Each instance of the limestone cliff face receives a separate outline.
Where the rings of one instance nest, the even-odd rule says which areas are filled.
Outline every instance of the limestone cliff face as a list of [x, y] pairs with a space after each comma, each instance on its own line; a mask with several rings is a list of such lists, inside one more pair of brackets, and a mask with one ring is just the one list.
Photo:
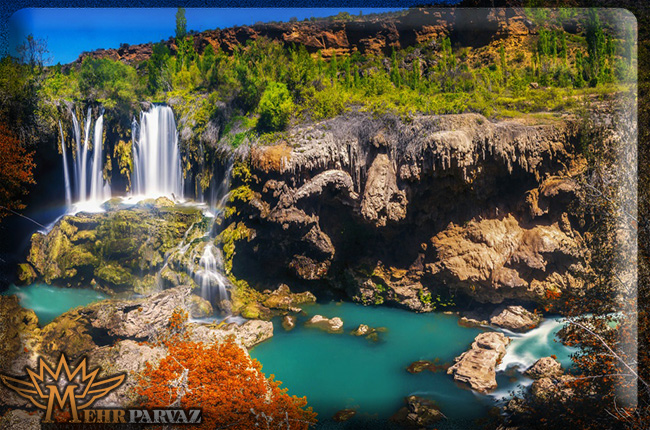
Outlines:
[[[398, 49], [424, 43], [446, 36], [450, 37], [453, 43], [458, 42], [467, 46], [482, 46], [503, 37], [528, 35], [533, 24], [524, 16], [523, 9], [457, 9], [453, 8], [439, 9], [416, 8], [400, 13], [375, 17], [351, 16], [348, 20], [322, 19], [311, 21], [276, 23], [257, 23], [251, 26], [243, 26], [201, 32], [194, 35], [195, 48], [201, 53], [209, 44], [216, 50], [231, 52], [238, 46], [244, 46], [247, 41], [264, 37], [288, 45], [304, 46], [311, 53], [319, 51], [324, 58], [358, 51], [364, 54], [383, 53], [389, 56], [393, 48]], [[152, 43], [138, 45], [124, 45], [117, 49], [103, 49], [82, 54], [76, 62], [80, 63], [85, 57], [114, 59], [135, 65], [149, 58], [152, 52]], [[174, 53], [176, 49], [175, 41], [171, 38], [164, 42]]]
[[589, 257], [576, 221], [567, 213], [578, 186], [572, 176], [579, 170], [574, 145], [580, 130], [570, 120], [549, 125], [529, 125], [514, 121], [494, 123], [477, 114], [415, 117], [409, 124], [393, 117], [374, 118], [360, 112], [292, 130], [275, 146], [255, 147], [239, 158], [251, 169], [245, 179], [236, 175], [233, 186], [238, 196], [246, 189], [247, 199], [231, 199], [232, 211], [226, 221], [248, 228], [247, 239], [236, 242], [233, 257], [233, 274], [262, 284], [281, 277], [310, 288], [324, 287], [365, 303], [391, 303], [420, 311], [432, 310], [448, 293], [459, 293], [481, 302], [499, 303], [508, 299], [541, 302], [551, 292], [584, 287], [580, 275], [588, 270]]

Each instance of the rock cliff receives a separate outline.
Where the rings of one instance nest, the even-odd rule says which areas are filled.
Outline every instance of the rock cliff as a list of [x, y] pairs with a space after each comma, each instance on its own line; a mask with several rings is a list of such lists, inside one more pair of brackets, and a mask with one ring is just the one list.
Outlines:
[[[251, 26], [238, 26], [230, 28], [204, 31], [193, 35], [195, 49], [201, 53], [209, 44], [217, 51], [232, 52], [236, 47], [245, 45], [247, 41], [262, 38], [279, 41], [288, 46], [303, 46], [311, 53], [319, 51], [323, 57], [359, 52], [363, 54], [391, 53], [393, 48], [398, 49], [425, 43], [447, 36], [455, 43], [472, 46], [481, 46], [502, 38], [514, 36], [526, 36], [531, 32], [533, 24], [527, 19], [521, 9], [437, 9], [416, 8], [406, 11], [380, 16], [353, 16], [318, 19], [298, 22], [258, 23]], [[137, 45], [122, 45], [116, 49], [102, 49], [82, 54], [76, 62], [81, 63], [85, 57], [108, 58], [135, 65], [148, 59], [152, 52], [152, 43]], [[174, 38], [162, 42], [174, 53], [177, 49]]]
[[449, 297], [461, 294], [479, 302], [498, 303], [508, 300], [543, 302], [549, 294], [584, 288], [581, 275], [588, 271], [589, 255], [584, 245], [578, 221], [568, 213], [579, 187], [574, 177], [580, 170], [576, 145], [580, 128], [571, 120], [533, 126], [522, 121], [492, 122], [477, 114], [414, 117], [409, 123], [391, 116], [375, 117], [354, 111], [342, 117], [292, 129], [272, 146], [257, 146], [239, 156], [226, 224], [246, 232], [226, 257], [232, 260], [232, 274], [263, 286], [265, 279], [287, 279], [288, 284], [333, 291], [367, 304], [389, 303], [419, 311], [428, 311], [453, 302]]

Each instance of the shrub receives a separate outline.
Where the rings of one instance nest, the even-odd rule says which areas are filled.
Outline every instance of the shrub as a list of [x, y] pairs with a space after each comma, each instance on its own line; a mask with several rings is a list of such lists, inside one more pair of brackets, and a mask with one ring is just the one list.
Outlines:
[[260, 118], [258, 122], [258, 127], [263, 131], [279, 131], [284, 129], [287, 125], [294, 107], [290, 94], [285, 84], [276, 82], [270, 82], [263, 94], [260, 100], [258, 108], [260, 114]]

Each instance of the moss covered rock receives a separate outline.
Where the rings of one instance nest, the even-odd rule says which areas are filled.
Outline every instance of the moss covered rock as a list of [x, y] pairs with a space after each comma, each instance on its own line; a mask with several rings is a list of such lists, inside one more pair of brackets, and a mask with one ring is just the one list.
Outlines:
[[[163, 266], [166, 256], [185, 242], [204, 236], [211, 225], [199, 208], [175, 205], [171, 200], [162, 198], [155, 201], [140, 203], [125, 209], [116, 202], [106, 207], [108, 212], [92, 214], [84, 213], [62, 218], [46, 235], [39, 233], [34, 234], [28, 260], [35, 269], [35, 274], [46, 282], [60, 285], [85, 287], [92, 285], [109, 292], [133, 291], [143, 294], [152, 293], [157, 287], [156, 276]], [[167, 273], [165, 278], [175, 280], [167, 286], [176, 286], [192, 282], [186, 275]], [[28, 265], [23, 266], [24, 279], [34, 279], [29, 276]], [[111, 207], [122, 207], [116, 210]]]

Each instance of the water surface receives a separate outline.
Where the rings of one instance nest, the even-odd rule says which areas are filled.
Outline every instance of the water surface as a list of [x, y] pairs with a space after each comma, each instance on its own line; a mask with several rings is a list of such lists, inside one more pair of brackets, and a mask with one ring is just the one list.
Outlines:
[[80, 306], [84, 306], [94, 302], [108, 298], [106, 295], [92, 289], [62, 288], [38, 283], [27, 286], [19, 287], [14, 285], [10, 286], [8, 290], [2, 292], [2, 295], [16, 295], [19, 299], [21, 306], [33, 310], [38, 318], [40, 326], [44, 326], [60, 315], [73, 308]]

